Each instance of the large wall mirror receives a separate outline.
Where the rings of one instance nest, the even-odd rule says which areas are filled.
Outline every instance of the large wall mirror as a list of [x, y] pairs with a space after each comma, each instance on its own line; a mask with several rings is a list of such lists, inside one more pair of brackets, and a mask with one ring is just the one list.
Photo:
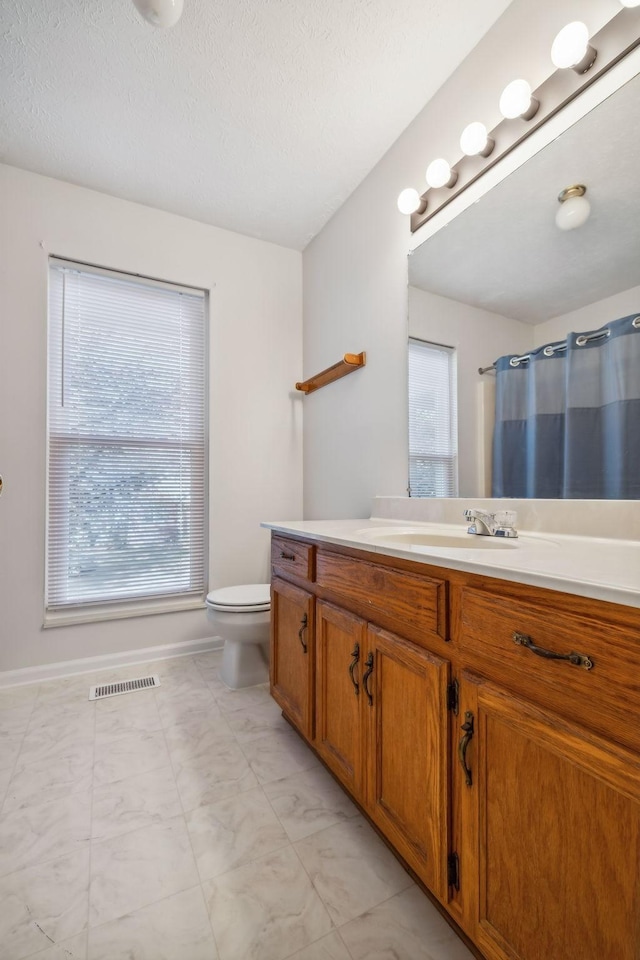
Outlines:
[[[416, 249], [409, 257], [409, 337], [455, 348], [457, 361], [459, 497], [491, 496], [491, 454], [495, 401], [495, 375], [478, 373], [503, 355], [524, 354], [546, 344], [562, 341], [570, 332], [592, 331], [640, 310], [640, 78], [640, 74], [623, 86]], [[585, 184], [592, 212], [582, 227], [564, 231], [555, 226], [559, 192], [574, 184]], [[605, 468], [615, 470], [615, 458], [606, 458]]]

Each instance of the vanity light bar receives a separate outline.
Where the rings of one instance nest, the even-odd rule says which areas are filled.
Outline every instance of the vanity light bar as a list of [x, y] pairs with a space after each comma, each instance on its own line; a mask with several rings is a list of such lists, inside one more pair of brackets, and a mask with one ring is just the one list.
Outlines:
[[[586, 26], [579, 22], [568, 24], [556, 37], [553, 43], [555, 72], [533, 92], [525, 79], [514, 80], [503, 90], [500, 100], [500, 109], [504, 119], [490, 132], [479, 121], [469, 125], [463, 132], [461, 140], [462, 158], [452, 166], [443, 158], [433, 161], [427, 169], [427, 190], [422, 194], [413, 188], [404, 189], [397, 200], [400, 212], [411, 216], [411, 230], [414, 234], [421, 226], [516, 147], [640, 44], [640, 0], [637, 7], [624, 7], [590, 39]], [[486, 142], [481, 143], [480, 128], [486, 132]], [[479, 157], [487, 162], [479, 165]]]

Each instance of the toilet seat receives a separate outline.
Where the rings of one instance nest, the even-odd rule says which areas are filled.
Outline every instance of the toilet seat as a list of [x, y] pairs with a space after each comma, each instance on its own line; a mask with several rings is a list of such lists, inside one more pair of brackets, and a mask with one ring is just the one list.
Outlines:
[[249, 584], [222, 588], [212, 591], [207, 596], [205, 605], [212, 610], [234, 613], [255, 613], [266, 612], [270, 610], [270, 584]]

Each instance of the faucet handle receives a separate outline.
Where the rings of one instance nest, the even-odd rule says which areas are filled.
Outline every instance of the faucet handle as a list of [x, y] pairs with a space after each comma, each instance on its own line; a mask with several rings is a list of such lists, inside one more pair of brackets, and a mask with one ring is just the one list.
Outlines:
[[502, 527], [515, 528], [517, 523], [517, 511], [509, 510], [496, 512], [495, 519], [498, 525]]

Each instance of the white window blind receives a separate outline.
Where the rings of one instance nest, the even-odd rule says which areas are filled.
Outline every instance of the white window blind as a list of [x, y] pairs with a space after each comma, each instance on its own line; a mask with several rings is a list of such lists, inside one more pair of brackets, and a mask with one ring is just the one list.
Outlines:
[[49, 265], [49, 351], [47, 608], [52, 610], [106, 602], [203, 595], [205, 586], [206, 506], [205, 293], [51, 258]]
[[415, 497], [438, 497], [457, 496], [458, 488], [457, 441], [457, 405], [455, 349], [414, 339], [409, 340], [409, 493]]

